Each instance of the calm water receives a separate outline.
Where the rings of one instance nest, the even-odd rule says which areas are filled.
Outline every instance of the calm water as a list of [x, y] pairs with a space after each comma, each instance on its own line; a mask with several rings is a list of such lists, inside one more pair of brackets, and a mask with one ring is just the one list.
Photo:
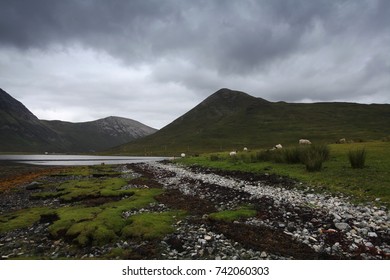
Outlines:
[[135, 163], [151, 161], [157, 161], [169, 159], [165, 157], [143, 157], [121, 156], [103, 156], [81, 155], [0, 155], [0, 161], [8, 161], [38, 165], [99, 165], [103, 163], [106, 164], [116, 164]]

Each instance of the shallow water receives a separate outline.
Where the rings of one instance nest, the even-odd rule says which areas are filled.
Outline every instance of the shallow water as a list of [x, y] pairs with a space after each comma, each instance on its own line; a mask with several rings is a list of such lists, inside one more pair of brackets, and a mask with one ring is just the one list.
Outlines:
[[64, 165], [90, 165], [111, 164], [118, 164], [135, 163], [153, 161], [159, 161], [169, 159], [165, 157], [145, 157], [123, 156], [105, 156], [83, 155], [59, 155], [55, 154], [45, 155], [39, 154], [41, 155], [0, 155], [0, 161], [9, 161], [28, 164], [41, 165], [55, 166]]

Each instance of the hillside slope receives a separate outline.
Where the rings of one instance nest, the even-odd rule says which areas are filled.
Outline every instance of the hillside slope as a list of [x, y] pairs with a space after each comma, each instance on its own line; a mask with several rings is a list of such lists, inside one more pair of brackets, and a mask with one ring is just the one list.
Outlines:
[[49, 150], [53, 149], [60, 150], [70, 144], [67, 140], [63, 138], [44, 124], [20, 102], [1, 89], [0, 90], [0, 152], [15, 152], [20, 151], [29, 152]]
[[67, 150], [78, 152], [87, 151], [101, 151], [136, 139], [141, 138], [154, 133], [157, 130], [134, 120], [118, 117], [111, 116], [106, 118], [88, 122], [75, 123], [59, 121], [41, 121], [46, 125], [60, 135], [65, 138], [71, 143]]
[[230, 150], [240, 150], [244, 147], [253, 148], [271, 147], [279, 143], [286, 145], [296, 144], [299, 138], [307, 138], [315, 142], [334, 142], [341, 138], [356, 140], [378, 139], [390, 135], [390, 104], [375, 104], [371, 105], [350, 103], [320, 103], [306, 104], [278, 102], [269, 102], [263, 99], [254, 97], [242, 92], [222, 89], [212, 95], [188, 112], [154, 134], [136, 141], [115, 148], [110, 151], [119, 154], [176, 155], [181, 152], [192, 154], [204, 152]]
[[147, 126], [139, 122], [129, 119], [117, 117], [110, 117], [89, 122], [75, 123], [59, 121], [52, 121], [40, 120], [32, 113], [20, 102], [0, 88], [0, 152], [84, 152], [101, 151], [154, 133], [156, 129]]

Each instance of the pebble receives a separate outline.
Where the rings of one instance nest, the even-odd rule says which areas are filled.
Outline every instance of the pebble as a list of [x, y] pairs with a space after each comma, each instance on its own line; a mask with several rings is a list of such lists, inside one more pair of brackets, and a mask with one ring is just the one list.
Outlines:
[[208, 241], [212, 240], [212, 236], [208, 235], [205, 235], [204, 238], [204, 240]]
[[350, 229], [350, 226], [346, 223], [335, 223], [335, 227], [339, 230], [341, 231], [345, 231]]
[[374, 232], [368, 232], [367, 236], [368, 234], [368, 237], [375, 238], [379, 236]]

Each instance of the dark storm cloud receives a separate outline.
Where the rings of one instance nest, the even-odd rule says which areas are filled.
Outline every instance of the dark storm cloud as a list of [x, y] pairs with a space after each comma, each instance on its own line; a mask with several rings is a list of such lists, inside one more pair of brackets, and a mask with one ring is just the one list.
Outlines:
[[78, 0], [62, 1], [41, 0], [35, 1], [26, 1], [10, 0], [1, 2], [0, 29], [1, 43], [13, 45], [20, 48], [43, 47], [53, 44], [80, 43], [92, 48], [100, 48], [129, 62], [135, 60], [153, 58], [169, 54], [190, 55], [196, 58], [214, 63], [221, 70], [242, 70], [246, 68], [252, 68], [265, 61], [288, 54], [299, 46], [298, 42], [304, 33], [310, 30], [313, 19], [325, 20], [337, 6], [331, 1], [142, 1], [82, 1]]
[[[299, 101], [305, 100], [326, 101], [336, 100], [366, 102], [389, 102], [390, 34], [390, 1], [384, 0], [293, 0], [244, 0], [236, 1], [208, 0], [194, 1], [172, 0], [131, 0], [127, 1], [83, 0], [54, 1], [50, 0], [23, 1], [19, 0], [0, 0], [0, 76], [4, 67], [12, 68], [13, 73], [26, 73], [33, 80], [28, 69], [19, 70], [31, 62], [38, 73], [36, 79], [46, 75], [58, 82], [51, 84], [49, 78], [36, 85], [38, 91], [43, 95], [51, 89], [55, 92], [73, 92], [87, 96], [97, 91], [99, 98], [106, 101], [111, 88], [117, 98], [131, 96], [135, 101], [137, 93], [151, 96], [155, 90], [163, 96], [172, 95], [177, 99], [181, 92], [194, 100], [183, 103], [192, 106], [214, 91], [222, 87], [230, 87], [272, 100]], [[98, 53], [106, 55], [104, 62], [93, 62]], [[111, 72], [93, 70], [108, 66], [116, 63]], [[31, 56], [39, 51], [45, 66]], [[21, 61], [10, 67], [9, 55]], [[59, 69], [65, 69], [55, 78], [51, 74]], [[109, 74], [107, 85], [101, 85]], [[57, 64], [50, 63], [52, 55]], [[11, 79], [5, 80], [0, 81], [12, 84]], [[184, 112], [191, 107], [179, 109]], [[65, 71], [78, 73], [72, 75]]]
[[183, 56], [206, 63], [222, 72], [245, 72], [260, 68], [267, 64], [311, 47], [303, 44], [303, 40], [313, 29], [316, 23], [322, 25], [325, 33], [321, 40], [314, 43], [325, 43], [334, 36], [354, 36], [350, 39], [369, 40], [379, 32], [389, 31], [389, 1], [280, 1], [143, 1], [126, 1], [78, 0], [60, 1], [42, 0], [34, 1], [2, 0], [0, 14], [0, 36], [2, 45], [12, 45], [21, 48], [42, 48], [54, 44], [63, 44], [80, 43], [87, 47], [102, 49], [122, 59], [128, 63], [153, 60], [162, 56]]

